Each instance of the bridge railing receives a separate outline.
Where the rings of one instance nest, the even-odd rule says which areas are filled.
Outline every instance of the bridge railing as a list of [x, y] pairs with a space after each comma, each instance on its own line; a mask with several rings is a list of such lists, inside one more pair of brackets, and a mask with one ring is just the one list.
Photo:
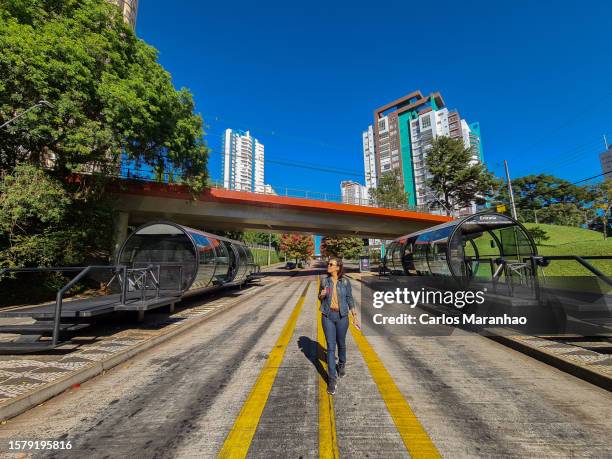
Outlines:
[[231, 187], [227, 188], [221, 180], [210, 180], [208, 185], [212, 188], [227, 189], [238, 191], [242, 191], [265, 195], [298, 198], [323, 201], [372, 207], [398, 209], [398, 210], [427, 211], [423, 206], [397, 205], [387, 205], [374, 203], [371, 198], [367, 197], [343, 196], [339, 194], [309, 190], [280, 185], [254, 185], [250, 182], [244, 183], [234, 181]]
[[[239, 182], [233, 181], [230, 187], [225, 187], [222, 179], [209, 179], [208, 184], [209, 188], [226, 189], [248, 192], [262, 195], [290, 197], [370, 207], [420, 212], [441, 215], [445, 215], [444, 209], [427, 205], [418, 206], [406, 204], [401, 205], [381, 203], [377, 203], [368, 196], [343, 196], [339, 194], [309, 190], [282, 185], [255, 185], [251, 182]], [[183, 181], [179, 172], [166, 172], [158, 174], [149, 169], [129, 168], [120, 171], [115, 177], [161, 183], [174, 183], [179, 184]]]

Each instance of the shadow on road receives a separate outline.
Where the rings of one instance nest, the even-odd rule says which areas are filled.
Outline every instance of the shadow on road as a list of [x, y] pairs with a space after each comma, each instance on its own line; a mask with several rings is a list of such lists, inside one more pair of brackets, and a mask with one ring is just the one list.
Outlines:
[[325, 362], [327, 357], [326, 353], [326, 349], [321, 346], [317, 341], [313, 341], [311, 338], [304, 336], [300, 336], [298, 340], [298, 346], [305, 356], [315, 367], [320, 375], [327, 384], [328, 382], [328, 373], [324, 368], [322, 362]]

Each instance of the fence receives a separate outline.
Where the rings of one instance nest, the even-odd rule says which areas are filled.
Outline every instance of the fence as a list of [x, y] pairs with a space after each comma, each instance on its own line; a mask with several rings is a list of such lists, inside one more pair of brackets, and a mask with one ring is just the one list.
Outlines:
[[[433, 214], [445, 215], [445, 211], [434, 204], [416, 206], [407, 204], [395, 205], [374, 202], [368, 197], [364, 198], [344, 197], [338, 194], [309, 190], [282, 185], [255, 185], [251, 182], [234, 182], [229, 189], [236, 191], [241, 191], [264, 195], [289, 197], [370, 207], [409, 211], [423, 212]], [[178, 172], [165, 172], [158, 174], [151, 170], [134, 168], [130, 168], [119, 172], [115, 177], [122, 178], [164, 183], [182, 183], [182, 175]], [[207, 187], [219, 189], [226, 189], [222, 180], [213, 179], [208, 182]]]

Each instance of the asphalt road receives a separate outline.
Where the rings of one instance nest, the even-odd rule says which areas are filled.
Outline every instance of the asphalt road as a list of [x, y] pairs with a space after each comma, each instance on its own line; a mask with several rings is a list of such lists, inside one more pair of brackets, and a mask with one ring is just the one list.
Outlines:
[[[42, 457], [100, 458], [107, 457], [158, 458], [173, 457], [189, 458], [228, 457], [402, 457], [439, 454], [444, 457], [612, 457], [612, 394], [482, 337], [465, 332], [435, 337], [362, 337], [349, 333], [347, 377], [340, 381], [337, 393], [331, 400], [325, 393], [324, 341], [319, 333], [315, 274], [285, 281], [161, 345], [64, 394], [0, 426], [0, 442], [5, 449], [8, 440], [71, 440], [73, 450], [48, 453]], [[355, 298], [359, 298], [359, 283], [353, 283]]]

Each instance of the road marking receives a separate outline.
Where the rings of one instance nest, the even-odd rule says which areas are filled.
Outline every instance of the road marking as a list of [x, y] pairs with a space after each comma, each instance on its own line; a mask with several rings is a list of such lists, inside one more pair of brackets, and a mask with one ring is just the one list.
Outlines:
[[401, 437], [412, 458], [437, 458], [441, 457], [432, 441], [396, 385], [375, 351], [361, 332], [350, 326], [351, 333], [365, 361]]
[[[334, 408], [333, 397], [327, 394], [327, 387], [324, 379], [320, 374], [318, 387], [319, 399], [319, 458], [339, 458], [339, 452], [337, 444], [337, 439], [335, 421], [335, 412]], [[327, 372], [327, 364], [322, 349], [327, 347], [321, 321], [322, 315], [319, 311], [320, 304], [320, 300], [317, 300], [317, 317], [318, 321], [317, 344], [317, 357], [321, 362], [323, 367]], [[316, 293], [317, 299], [320, 291], [320, 279], [318, 276]]]
[[221, 449], [218, 458], [230, 458], [246, 457], [251, 443], [277, 374], [286, 350], [292, 336], [310, 285], [309, 280], [292, 312], [256, 381]]

